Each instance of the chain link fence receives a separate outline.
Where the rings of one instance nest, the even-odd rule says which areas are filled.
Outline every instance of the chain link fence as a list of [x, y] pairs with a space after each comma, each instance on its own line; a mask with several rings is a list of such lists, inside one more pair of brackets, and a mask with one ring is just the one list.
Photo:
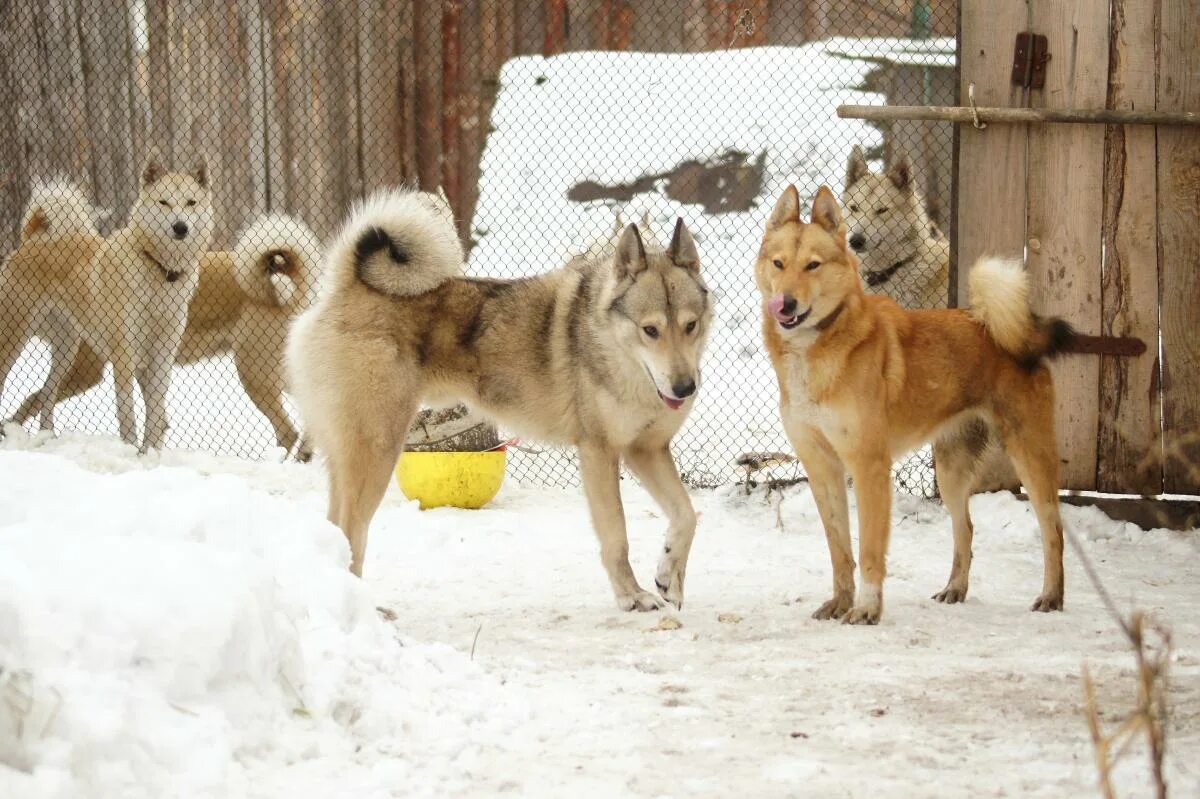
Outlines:
[[[0, 413], [34, 430], [48, 378], [62, 377], [56, 429], [117, 435], [119, 405], [112, 365], [90, 345], [88, 325], [108, 324], [143, 346], [142, 361], [180, 341], [166, 402], [166, 445], [253, 457], [281, 457], [303, 427], [288, 403], [279, 363], [288, 319], [311, 300], [321, 249], [353, 201], [380, 186], [404, 183], [446, 190], [470, 253], [467, 272], [514, 278], [553, 269], [607, 237], [620, 222], [641, 222], [663, 244], [680, 215], [696, 236], [716, 308], [699, 401], [675, 443], [680, 469], [694, 487], [799, 475], [789, 462], [752, 474], [736, 462], [743, 453], [789, 452], [778, 416], [776, 383], [761, 345], [760, 308], [751, 273], [765, 218], [782, 188], [794, 182], [807, 199], [824, 183], [841, 191], [869, 290], [887, 292], [910, 308], [946, 305], [954, 130], [946, 123], [894, 123], [884, 128], [835, 116], [838, 104], [953, 104], [956, 98], [955, 3], [932, 0], [745, 1], [481, 0], [322, 2], [315, 0], [244, 0], [216, 5], [195, 0], [11, 0], [0, 3], [0, 103], [0, 249], [12, 253], [0, 283], [5, 375]], [[527, 443], [512, 452], [510, 475], [530, 483], [564, 485], [578, 482], [572, 454]], [[927, 451], [898, 465], [897, 485], [913, 493], [933, 493], [932, 471]], [[169, 271], [189, 246], [203, 251], [194, 297], [182, 300]], [[163, 391], [145, 363], [135, 377], [147, 398]], [[181, 335], [147, 319], [171, 318], [175, 308], [187, 318]], [[69, 328], [86, 333], [74, 358]], [[211, 225], [205, 216], [204, 194], [211, 194]]]

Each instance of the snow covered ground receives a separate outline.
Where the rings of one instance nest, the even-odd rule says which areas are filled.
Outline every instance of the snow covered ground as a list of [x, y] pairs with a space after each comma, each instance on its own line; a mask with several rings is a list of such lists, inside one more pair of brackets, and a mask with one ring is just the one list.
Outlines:
[[[579, 491], [507, 485], [485, 511], [419, 511], [392, 487], [373, 526], [365, 581], [350, 578], [342, 536], [324, 521], [324, 471], [318, 466], [264, 463], [175, 451], [141, 460], [112, 439], [27, 440], [17, 434], [0, 453], [0, 797], [277, 797], [481, 795], [576, 796], [1096, 796], [1091, 745], [1081, 713], [1080, 670], [1088, 663], [1109, 723], [1133, 701], [1132, 658], [1068, 552], [1066, 613], [1042, 615], [1026, 611], [1042, 579], [1035, 521], [1027, 506], [1006, 495], [976, 497], [976, 558], [969, 602], [943, 607], [927, 598], [944, 583], [950, 560], [948, 521], [939, 506], [909, 497], [898, 501], [884, 623], [874, 629], [812, 621], [829, 583], [828, 557], [812, 499], [803, 485], [786, 493], [776, 517], [775, 502], [729, 489], [694, 494], [701, 521], [681, 613], [622, 615], [612, 604]], [[1169, 771], [1174, 797], [1200, 793], [1200, 559], [1197, 533], [1143, 532], [1089, 509], [1063, 509], [1118, 601], [1158, 613], [1175, 631]], [[625, 483], [635, 571], [649, 585], [664, 523], [641, 489]], [[1118, 772], [1124, 796], [1149, 796], [1143, 753], [1138, 749]], [[658, 630], [668, 616], [682, 625]]]

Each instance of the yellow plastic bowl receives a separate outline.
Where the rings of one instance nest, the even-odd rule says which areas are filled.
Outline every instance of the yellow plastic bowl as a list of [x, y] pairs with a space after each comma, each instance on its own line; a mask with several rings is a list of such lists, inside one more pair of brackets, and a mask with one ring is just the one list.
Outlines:
[[506, 452], [501, 449], [484, 452], [404, 452], [398, 461], [395, 472], [399, 486], [407, 498], [418, 500], [422, 509], [446, 506], [473, 509], [481, 508], [495, 497], [503, 481], [506, 465]]

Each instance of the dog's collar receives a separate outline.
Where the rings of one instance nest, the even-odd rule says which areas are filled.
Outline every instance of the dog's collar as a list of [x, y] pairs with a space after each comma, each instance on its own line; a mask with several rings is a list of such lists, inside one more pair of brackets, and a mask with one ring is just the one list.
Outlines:
[[870, 271], [866, 273], [866, 282], [868, 286], [873, 287], [885, 284], [900, 269], [912, 261], [915, 255], [895, 263], [883, 270]]
[[845, 307], [844, 299], [832, 312], [823, 318], [812, 327], [819, 332], [825, 330], [833, 324], [843, 311]]
[[182, 274], [182, 271], [174, 270], [169, 269], [156, 259], [146, 250], [142, 250], [141, 254], [152, 263], [163, 275], [165, 280], [170, 283], [176, 282]]

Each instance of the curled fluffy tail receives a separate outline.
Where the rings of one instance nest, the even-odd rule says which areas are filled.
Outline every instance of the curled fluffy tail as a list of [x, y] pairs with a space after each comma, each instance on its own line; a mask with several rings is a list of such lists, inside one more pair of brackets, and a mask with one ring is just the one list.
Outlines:
[[453, 215], [444, 199], [435, 194], [408, 189], [396, 188], [377, 192], [354, 208], [330, 249], [327, 262], [332, 278], [339, 283], [357, 281], [377, 291], [393, 296], [413, 296], [427, 292], [460, 273], [465, 256], [454, 225]]
[[21, 240], [26, 241], [37, 237], [76, 234], [97, 234], [94, 208], [87, 196], [79, 187], [64, 177], [59, 176], [47, 179], [36, 179], [31, 188], [31, 196], [24, 213], [21, 228]]
[[1033, 366], [1043, 358], [1052, 357], [1060, 353], [1075, 335], [1068, 323], [1059, 318], [1042, 319], [1032, 313], [1029, 304], [1029, 288], [1027, 274], [1019, 261], [996, 258], [982, 258], [976, 263], [969, 276], [970, 313], [985, 329], [999, 347], [1026, 365]]
[[255, 302], [298, 311], [308, 306], [314, 298], [321, 256], [321, 242], [304, 222], [285, 214], [269, 213], [258, 217], [242, 231], [234, 248], [234, 276], [243, 292]]

